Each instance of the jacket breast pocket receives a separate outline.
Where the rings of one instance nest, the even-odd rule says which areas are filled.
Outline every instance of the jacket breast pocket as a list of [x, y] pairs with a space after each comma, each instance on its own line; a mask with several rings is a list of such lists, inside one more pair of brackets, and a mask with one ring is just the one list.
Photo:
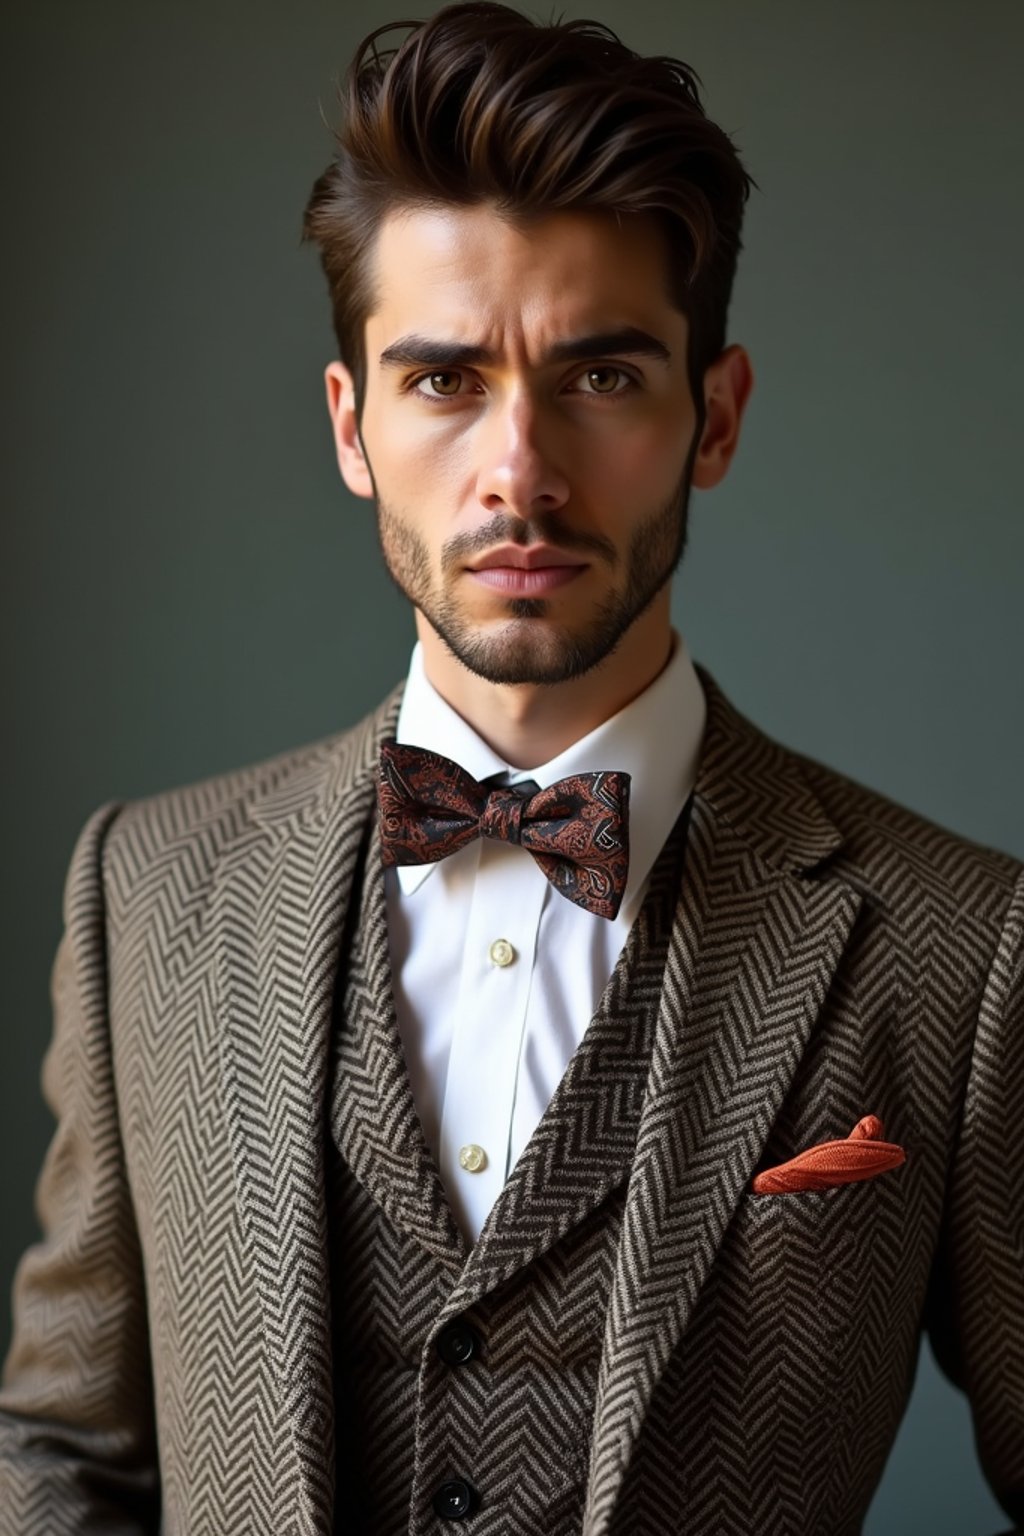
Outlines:
[[891, 1309], [893, 1292], [901, 1286], [905, 1253], [905, 1164], [866, 1179], [823, 1189], [771, 1195], [744, 1193], [735, 1211], [720, 1255], [722, 1284], [742, 1308], [755, 1335], [767, 1329], [795, 1353], [811, 1348], [825, 1371], [831, 1363], [840, 1371], [850, 1339], [865, 1327], [877, 1331], [878, 1319]]

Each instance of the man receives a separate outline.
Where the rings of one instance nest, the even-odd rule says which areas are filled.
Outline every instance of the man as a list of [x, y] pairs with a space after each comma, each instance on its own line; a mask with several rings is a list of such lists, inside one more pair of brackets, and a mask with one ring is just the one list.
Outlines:
[[[727, 474], [754, 376], [744, 348], [720, 343], [738, 237], [737, 160], [686, 89], [594, 32], [540, 28], [500, 6], [441, 10], [354, 99], [338, 162], [311, 199], [306, 231], [321, 243], [342, 347], [324, 378], [340, 472], [353, 495], [376, 500], [384, 561], [414, 609], [417, 638], [407, 678], [355, 728], [227, 775], [92, 814], [70, 861], [45, 1084], [59, 1122], [41, 1182], [45, 1236], [18, 1269], [15, 1335], [0, 1403], [0, 1532], [431, 1532], [451, 1523], [496, 1533], [851, 1533], [859, 1531], [910, 1394], [922, 1328], [971, 1404], [981, 1464], [1004, 1510], [1024, 1521], [1024, 1149], [1017, 1131], [1024, 1058], [1024, 868], [775, 743], [737, 711], [670, 622], [670, 581], [683, 553], [689, 496]], [[598, 99], [611, 114], [604, 141], [580, 151]], [[659, 181], [672, 226], [639, 197], [645, 176]], [[501, 203], [502, 186], [531, 190], [540, 205]], [[696, 263], [681, 298], [672, 276], [688, 251]]]

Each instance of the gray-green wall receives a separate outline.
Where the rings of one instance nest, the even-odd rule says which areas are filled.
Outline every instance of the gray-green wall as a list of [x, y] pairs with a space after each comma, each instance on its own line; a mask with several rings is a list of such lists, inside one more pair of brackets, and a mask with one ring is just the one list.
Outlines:
[[[329, 154], [334, 79], [363, 33], [393, 17], [426, 17], [434, 7], [200, 0], [24, 0], [5, 9], [3, 310], [3, 942], [4, 1012], [0, 1066], [0, 1278], [6, 1297], [18, 1255], [36, 1233], [31, 1191], [52, 1125], [39, 1093], [39, 1065], [49, 1034], [48, 972], [59, 934], [61, 886], [75, 835], [92, 808], [234, 767], [344, 727], [404, 674], [413, 625], [377, 558], [372, 505], [346, 493], [333, 460], [320, 374], [333, 349], [316, 254], [297, 243], [303, 200]], [[1024, 6], [992, 0], [862, 0], [603, 4], [563, 7], [608, 23], [636, 50], [680, 55], [701, 73], [706, 108], [735, 138], [761, 189], [750, 201], [729, 337], [749, 348], [757, 377], [736, 462], [722, 487], [694, 495], [691, 542], [675, 593], [676, 623], [736, 704], [771, 732], [966, 835], [1024, 856], [1021, 445], [1021, 325]], [[925, 1346], [913, 1400], [866, 1528], [866, 1536], [989, 1536], [1007, 1525], [978, 1473], [966, 1403], [938, 1376]]]

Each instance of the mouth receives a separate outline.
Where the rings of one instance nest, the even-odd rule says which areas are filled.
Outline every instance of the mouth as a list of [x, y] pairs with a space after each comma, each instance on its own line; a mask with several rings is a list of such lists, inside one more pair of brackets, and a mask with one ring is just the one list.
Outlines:
[[469, 569], [467, 573], [474, 580], [497, 591], [517, 595], [536, 595], [555, 590], [572, 582], [588, 567], [584, 565], [554, 564], [532, 568], [496, 565]]
[[481, 557], [467, 572], [474, 580], [495, 590], [513, 595], [535, 595], [555, 590], [575, 580], [588, 566], [553, 546], [541, 545], [526, 549], [513, 545], [503, 545]]

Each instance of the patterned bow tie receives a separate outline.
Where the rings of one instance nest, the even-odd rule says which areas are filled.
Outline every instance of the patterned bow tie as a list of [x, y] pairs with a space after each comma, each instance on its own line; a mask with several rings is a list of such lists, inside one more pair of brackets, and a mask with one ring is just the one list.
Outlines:
[[379, 823], [384, 865], [435, 862], [453, 853], [481, 835], [519, 844], [529, 851], [558, 892], [593, 914], [612, 919], [617, 915], [624, 894], [628, 868], [628, 810], [630, 775], [625, 772], [591, 772], [568, 776], [525, 799], [510, 788], [484, 786], [448, 757], [391, 739], [382, 743], [378, 785]]

